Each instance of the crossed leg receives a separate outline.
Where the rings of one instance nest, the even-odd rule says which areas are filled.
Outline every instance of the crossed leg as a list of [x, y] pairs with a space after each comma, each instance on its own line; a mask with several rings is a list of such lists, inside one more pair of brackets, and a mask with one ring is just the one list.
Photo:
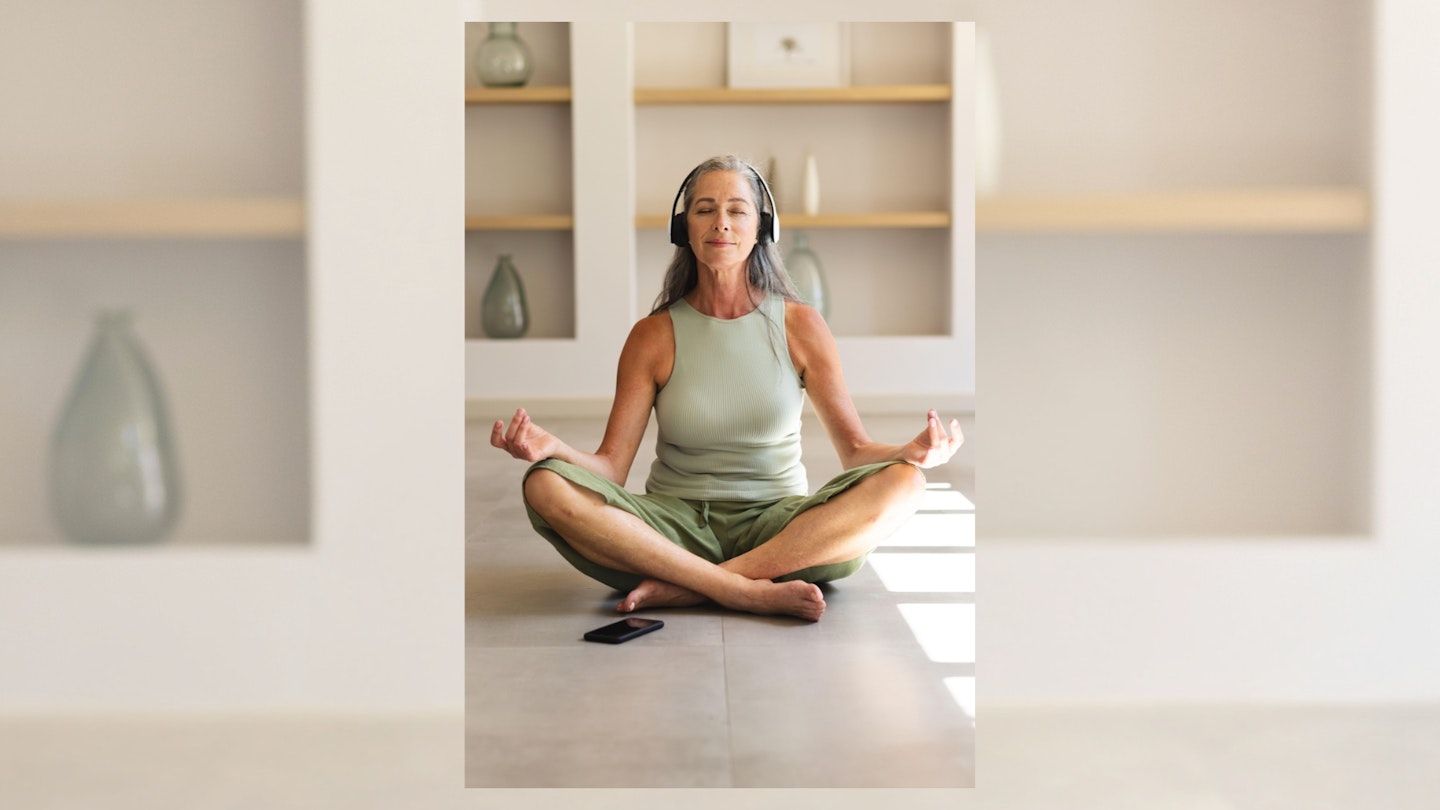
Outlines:
[[923, 476], [910, 465], [891, 465], [824, 503], [803, 512], [767, 543], [717, 566], [673, 544], [638, 517], [607, 504], [602, 497], [548, 470], [537, 470], [525, 480], [527, 500], [577, 552], [600, 565], [648, 577], [616, 606], [622, 613], [647, 607], [694, 605], [710, 599], [728, 608], [754, 613], [791, 615], [814, 621], [819, 619], [825, 608], [822, 592], [814, 584], [798, 581], [775, 583], [771, 579], [808, 567], [851, 560], [865, 554], [916, 510], [923, 490]]
[[[917, 510], [924, 491], [925, 479], [917, 469], [909, 465], [897, 464], [881, 470], [827, 501], [796, 516], [781, 532], [764, 544], [722, 563], [718, 566], [751, 579], [769, 579], [814, 566], [854, 560], [869, 553]], [[651, 577], [630, 592], [616, 607], [622, 613], [647, 607], [685, 606], [703, 604], [707, 597], [681, 585]]]

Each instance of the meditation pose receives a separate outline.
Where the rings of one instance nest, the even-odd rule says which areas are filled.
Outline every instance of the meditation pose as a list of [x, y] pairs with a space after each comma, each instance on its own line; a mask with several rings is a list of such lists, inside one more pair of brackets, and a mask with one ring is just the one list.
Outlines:
[[[624, 593], [617, 611], [714, 603], [735, 610], [819, 620], [826, 606], [819, 584], [857, 572], [872, 549], [917, 510], [926, 482], [920, 470], [948, 462], [963, 441], [956, 419], [946, 429], [933, 409], [918, 436], [901, 446], [870, 440], [844, 384], [836, 343], [820, 313], [798, 300], [782, 264], [773, 199], [761, 175], [748, 164], [729, 156], [709, 159], [684, 178], [672, 209], [670, 238], [676, 249], [654, 309], [631, 330], [619, 359], [615, 397], [602, 441], [593, 454], [575, 449], [533, 422], [523, 408], [493, 425], [491, 444], [533, 464], [524, 475], [524, 498], [532, 524], [576, 569]], [[811, 494], [801, 456], [801, 414], [807, 395], [846, 471]], [[643, 495], [623, 488], [653, 410], [659, 426], [655, 457]]]

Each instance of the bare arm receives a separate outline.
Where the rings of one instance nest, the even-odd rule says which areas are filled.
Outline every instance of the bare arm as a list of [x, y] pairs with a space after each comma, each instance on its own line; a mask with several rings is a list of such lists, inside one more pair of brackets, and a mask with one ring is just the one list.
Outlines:
[[617, 374], [616, 393], [602, 443], [594, 453], [581, 452], [532, 422], [523, 408], [518, 409], [508, 428], [503, 420], [497, 420], [492, 427], [491, 444], [522, 460], [533, 462], [548, 458], [556, 458], [591, 471], [623, 486], [647, 426], [657, 391], [667, 380], [673, 364], [673, 334], [667, 314], [644, 318], [633, 327], [621, 354]]
[[935, 410], [928, 411], [925, 428], [913, 439], [902, 446], [872, 441], [866, 432], [845, 385], [837, 347], [828, 326], [816, 311], [807, 306], [791, 303], [786, 307], [786, 328], [792, 359], [806, 387], [807, 394], [845, 469], [887, 461], [905, 461], [923, 468], [938, 466], [951, 458], [963, 442], [958, 420], [951, 419], [948, 433]]

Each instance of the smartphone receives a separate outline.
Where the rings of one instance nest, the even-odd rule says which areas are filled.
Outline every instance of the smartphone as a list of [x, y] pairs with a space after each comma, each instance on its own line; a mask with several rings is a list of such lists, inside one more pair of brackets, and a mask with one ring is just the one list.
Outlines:
[[594, 630], [589, 631], [584, 634], [584, 639], [588, 641], [616, 644], [623, 642], [652, 631], [660, 629], [665, 624], [661, 620], [630, 617]]

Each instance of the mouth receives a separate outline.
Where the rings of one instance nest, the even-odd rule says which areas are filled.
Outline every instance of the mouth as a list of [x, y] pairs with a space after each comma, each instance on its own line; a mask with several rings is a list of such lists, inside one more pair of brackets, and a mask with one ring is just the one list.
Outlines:
[[730, 242], [718, 240], [710, 240], [705, 243], [713, 246], [726, 246], [734, 244]]

